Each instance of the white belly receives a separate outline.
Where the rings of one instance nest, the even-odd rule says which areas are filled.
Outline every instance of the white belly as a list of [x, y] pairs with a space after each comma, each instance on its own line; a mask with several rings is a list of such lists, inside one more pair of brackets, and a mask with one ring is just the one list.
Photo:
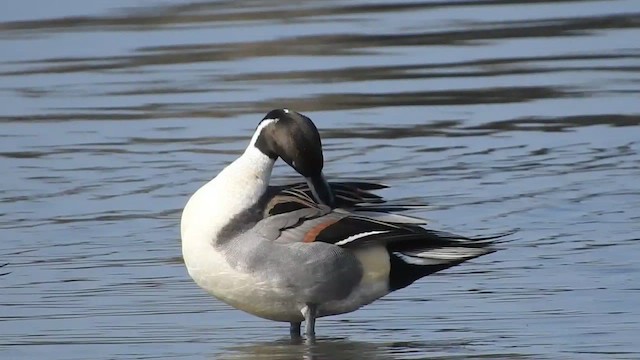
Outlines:
[[304, 319], [300, 310], [305, 305], [296, 302], [293, 296], [284, 289], [280, 289], [276, 284], [266, 282], [251, 274], [241, 272], [231, 267], [221, 254], [215, 251], [212, 246], [206, 251], [192, 250], [183, 248], [183, 254], [189, 274], [198, 285], [212, 295], [231, 306], [238, 309], [260, 317], [276, 321], [300, 321]]
[[[298, 300], [293, 293], [282, 288], [277, 284], [260, 279], [254, 274], [244, 273], [230, 266], [221, 254], [215, 251], [212, 245], [204, 249], [191, 248], [183, 246], [183, 254], [186, 266], [190, 275], [199, 286], [215, 297], [233, 307], [256, 316], [276, 321], [293, 322], [299, 322], [304, 320], [301, 310], [305, 307], [305, 303]], [[382, 247], [357, 251], [356, 255], [363, 266], [364, 274], [363, 279], [347, 298], [340, 300], [319, 304], [319, 316], [333, 315], [351, 312], [387, 294], [388, 290], [388, 278], [389, 264], [388, 255]]]

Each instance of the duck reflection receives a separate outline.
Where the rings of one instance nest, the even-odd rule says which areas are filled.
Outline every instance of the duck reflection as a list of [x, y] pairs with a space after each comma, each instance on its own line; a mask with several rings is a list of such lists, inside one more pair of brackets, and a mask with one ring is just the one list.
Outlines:
[[322, 339], [318, 339], [312, 343], [307, 342], [301, 338], [297, 339], [283, 338], [283, 339], [271, 342], [256, 343], [245, 345], [235, 346], [227, 348], [224, 354], [215, 356], [218, 359], [232, 359], [237, 360], [241, 359], [298, 360], [313, 360], [330, 359], [334, 360], [349, 359], [394, 359], [396, 357], [389, 353], [389, 348], [388, 344], [377, 344], [337, 338]]
[[264, 342], [228, 347], [221, 353], [211, 358], [241, 360], [245, 359], [282, 360], [336, 360], [367, 359], [376, 360], [406, 358], [433, 359], [445, 360], [452, 359], [527, 359], [533, 358], [526, 355], [514, 353], [478, 353], [473, 350], [474, 341], [469, 339], [456, 339], [425, 341], [414, 341], [371, 343], [363, 341], [354, 341], [344, 338], [318, 338], [314, 343], [308, 343], [303, 339], [297, 339], [283, 338], [283, 339], [271, 342]]

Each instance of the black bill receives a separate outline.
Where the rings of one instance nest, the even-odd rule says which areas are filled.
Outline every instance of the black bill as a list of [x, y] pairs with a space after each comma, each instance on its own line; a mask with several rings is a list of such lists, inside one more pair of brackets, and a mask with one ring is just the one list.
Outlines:
[[307, 176], [306, 180], [316, 201], [322, 204], [329, 206], [333, 208], [335, 205], [335, 198], [332, 190], [330, 186], [324, 177], [322, 173], [318, 174], [320, 175], [308, 177]]

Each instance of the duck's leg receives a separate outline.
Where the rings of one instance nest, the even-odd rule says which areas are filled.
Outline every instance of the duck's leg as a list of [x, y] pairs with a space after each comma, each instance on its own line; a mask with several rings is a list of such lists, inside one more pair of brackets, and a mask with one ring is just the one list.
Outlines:
[[290, 335], [292, 339], [296, 338], [300, 338], [301, 336], [300, 332], [301, 328], [301, 322], [291, 322], [290, 325]]
[[317, 315], [317, 305], [313, 304], [306, 304], [306, 306], [302, 309], [302, 313], [305, 318], [305, 333], [307, 337], [311, 339], [315, 337], [315, 322]]

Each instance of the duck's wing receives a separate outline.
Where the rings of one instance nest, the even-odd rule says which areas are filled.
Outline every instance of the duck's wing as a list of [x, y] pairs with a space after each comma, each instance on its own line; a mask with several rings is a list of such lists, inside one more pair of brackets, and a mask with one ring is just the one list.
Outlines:
[[[368, 216], [383, 221], [419, 224], [426, 224], [426, 220], [405, 215], [397, 214], [410, 209], [423, 208], [422, 206], [399, 204], [389, 204], [380, 196], [372, 192], [389, 187], [383, 184], [359, 181], [350, 182], [333, 182], [329, 183], [335, 199], [335, 208], [344, 209], [357, 213], [362, 216]], [[267, 192], [267, 199], [263, 216], [266, 217], [307, 207], [318, 205], [311, 190], [306, 182], [302, 182], [283, 186], [270, 186]]]
[[[379, 183], [351, 181], [353, 182], [333, 182], [329, 184], [334, 195], [336, 203], [334, 207], [341, 208], [366, 207], [372, 211], [379, 211], [380, 205], [386, 202], [378, 195], [371, 192], [386, 188], [387, 186]], [[290, 197], [288, 200], [298, 201], [305, 204], [316, 204], [311, 190], [306, 182], [301, 182], [292, 184], [280, 186], [270, 186], [267, 192], [267, 197], [271, 199], [270, 203], [278, 206], [271, 206], [267, 205], [265, 216], [270, 216], [289, 211], [291, 208], [286, 205], [288, 201], [281, 201], [284, 196]], [[293, 204], [296, 209], [300, 205]]]
[[430, 273], [444, 269], [470, 259], [492, 252], [492, 240], [498, 237], [470, 238], [446, 232], [431, 230], [423, 227], [424, 220], [384, 211], [373, 211], [363, 204], [378, 204], [384, 202], [381, 198], [368, 192], [361, 183], [341, 183], [342, 198], [348, 206], [332, 209], [315, 202], [307, 188], [300, 184], [282, 189], [271, 198], [265, 209], [265, 217], [259, 227], [266, 237], [274, 241], [287, 243], [296, 242], [312, 243], [317, 242], [329, 243], [344, 248], [356, 250], [370, 246], [384, 246], [388, 251], [393, 261], [400, 262], [410, 267], [423, 268], [418, 273]]
[[[336, 203], [338, 207], [332, 209], [315, 201], [309, 189], [303, 184], [278, 189], [267, 198], [268, 203], [264, 208], [264, 217], [255, 227], [264, 237], [279, 243], [296, 243], [297, 250], [304, 251], [300, 244], [308, 243], [310, 252], [316, 253], [318, 247], [312, 244], [331, 244], [343, 249], [351, 251], [354, 255], [363, 254], [370, 254], [366, 249], [383, 249], [387, 251], [373, 251], [379, 258], [371, 264], [384, 264], [387, 260], [389, 264], [388, 282], [389, 290], [393, 291], [406, 287], [418, 279], [469, 260], [495, 251], [495, 240], [508, 234], [489, 237], [472, 238], [426, 228], [424, 220], [391, 212], [388, 206], [381, 197], [370, 193], [373, 186], [360, 183], [340, 183], [339, 187], [341, 194]], [[379, 271], [379, 269], [366, 268], [365, 271]], [[335, 189], [336, 184], [330, 186]]]
[[[423, 277], [459, 264], [466, 261], [495, 251], [493, 246], [494, 240], [499, 237], [471, 238], [445, 232], [430, 230], [416, 224], [401, 222], [382, 221], [368, 216], [363, 216], [355, 212], [315, 205], [271, 216], [260, 221], [256, 227], [263, 236], [279, 243], [294, 243], [299, 251], [306, 249], [318, 256], [322, 255], [316, 251], [327, 247], [312, 244], [332, 244], [355, 255], [369, 253], [366, 249], [377, 249], [385, 251], [373, 251], [377, 258], [369, 263], [362, 262], [365, 272], [381, 270], [377, 268], [388, 261], [388, 283], [389, 291], [394, 291], [405, 287]], [[299, 246], [302, 244], [309, 244], [308, 248]]]

